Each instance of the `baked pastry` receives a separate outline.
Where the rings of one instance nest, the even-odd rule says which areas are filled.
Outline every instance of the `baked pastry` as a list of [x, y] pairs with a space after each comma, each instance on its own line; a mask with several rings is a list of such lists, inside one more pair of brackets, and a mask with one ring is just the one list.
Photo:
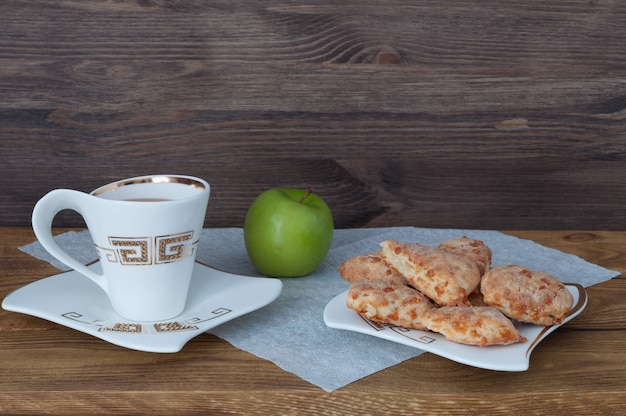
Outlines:
[[411, 287], [400, 285], [379, 280], [359, 281], [352, 284], [349, 289], [346, 304], [366, 319], [376, 322], [395, 325], [406, 328], [442, 333], [449, 341], [471, 345], [485, 346], [490, 345], [505, 345], [513, 343], [526, 341], [509, 319], [496, 309], [491, 307], [436, 307], [427, 297]]
[[399, 272], [387, 264], [381, 252], [378, 251], [357, 256], [350, 258], [341, 264], [337, 270], [341, 277], [349, 282], [353, 283], [358, 281], [369, 280], [383, 280], [391, 283], [395, 283], [401, 285], [406, 285], [407, 281]]
[[349, 289], [347, 299], [347, 306], [369, 320], [382, 323], [386, 323], [408, 328], [423, 330], [428, 330], [421, 322], [421, 317], [434, 306], [428, 298], [416, 290], [408, 286], [399, 285], [379, 280], [359, 281], [352, 284]]
[[438, 248], [441, 249], [459, 254], [464, 256], [475, 262], [479, 269], [481, 276], [491, 267], [492, 253], [491, 249], [482, 241], [477, 239], [471, 239], [465, 236], [462, 237], [450, 239], [445, 241], [438, 245]]
[[427, 296], [439, 305], [448, 306], [472, 306], [468, 300], [468, 295], [479, 287], [481, 275], [477, 265], [472, 261], [460, 255], [451, 252], [414, 243], [405, 243], [392, 240], [388, 240], [381, 243], [383, 255], [388, 263], [405, 277], [410, 285]]
[[560, 324], [572, 308], [573, 297], [565, 285], [553, 276], [541, 271], [535, 271], [519, 266], [491, 267], [492, 251], [481, 241], [462, 237], [445, 241], [435, 248], [415, 243], [406, 243], [390, 240], [381, 242], [382, 251], [349, 258], [337, 269], [341, 276], [352, 283], [348, 292], [347, 306], [369, 320], [403, 327], [440, 333], [451, 341], [475, 346], [504, 345], [528, 341], [519, 332], [511, 320], [540, 325]]
[[441, 307], [429, 310], [422, 318], [422, 322], [429, 330], [440, 333], [449, 340], [458, 343], [481, 346], [496, 345], [506, 345], [521, 342], [526, 342], [526, 338], [522, 336], [510, 320], [495, 308], [487, 307]]
[[480, 289], [483, 295], [485, 304], [495, 307], [510, 318], [523, 322], [539, 325], [547, 325], [560, 324], [573, 306], [573, 297], [564, 284], [554, 277], [542, 271], [536, 271], [514, 265], [493, 267], [483, 276]]

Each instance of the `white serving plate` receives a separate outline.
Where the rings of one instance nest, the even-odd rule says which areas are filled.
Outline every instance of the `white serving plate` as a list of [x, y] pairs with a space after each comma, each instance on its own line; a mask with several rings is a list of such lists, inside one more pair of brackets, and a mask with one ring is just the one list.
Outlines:
[[504, 371], [526, 371], [529, 367], [530, 355], [535, 347], [547, 336], [582, 312], [587, 303], [587, 295], [585, 289], [579, 284], [566, 284], [567, 288], [572, 294], [574, 298], [574, 305], [569, 314], [561, 324], [549, 326], [539, 326], [514, 322], [520, 333], [527, 338], [527, 342], [501, 346], [491, 346], [481, 347], [461, 344], [446, 340], [444, 336], [437, 333], [410, 329], [372, 322], [362, 317], [353, 310], [346, 306], [347, 291], [338, 295], [329, 302], [324, 311], [324, 321], [328, 327], [362, 333], [413, 347], [468, 365], [485, 369]]
[[[200, 263], [196, 263], [192, 276], [186, 308], [178, 317], [162, 322], [150, 322], [130, 321], [117, 314], [113, 309], [105, 292], [89, 279], [74, 271], [65, 272], [35, 281], [12, 292], [1, 303], [5, 310], [36, 316], [91, 335], [120, 346], [141, 351], [167, 353], [180, 351], [190, 339], [208, 330], [240, 316], [256, 310], [274, 301], [282, 292], [282, 282], [278, 279], [240, 276], [220, 271]], [[88, 267], [100, 272], [100, 263], [95, 263]]]

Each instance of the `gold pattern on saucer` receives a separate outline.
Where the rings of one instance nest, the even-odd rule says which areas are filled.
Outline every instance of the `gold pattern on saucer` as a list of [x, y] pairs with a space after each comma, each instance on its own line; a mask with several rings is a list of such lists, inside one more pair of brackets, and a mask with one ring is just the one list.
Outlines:
[[174, 321], [170, 321], [164, 322], [155, 323], [151, 326], [146, 327], [140, 323], [125, 323], [117, 322], [103, 325], [99, 330], [100, 331], [127, 333], [134, 333], [138, 334], [143, 333], [157, 333], [176, 332], [192, 330], [196, 330], [199, 328], [194, 325], [190, 325], [182, 322]]
[[[104, 325], [98, 330], [101, 331], [128, 333], [146, 333], [151, 332], [140, 323], [123, 323], [118, 322], [110, 324]], [[176, 321], [164, 322], [156, 323], [152, 325], [153, 329], [156, 333], [174, 332], [192, 330], [198, 329], [198, 327], [194, 325], [190, 325]]]
[[167, 322], [154, 324], [154, 328], [157, 333], [181, 331], [198, 329], [198, 327], [194, 325], [189, 325], [176, 321], [171, 322]]
[[138, 323], [116, 323], [111, 326], [107, 327], [107, 326], [101, 328], [100, 331], [122, 332], [127, 333], [142, 333], [142, 325]]
[[97, 326], [99, 332], [111, 332], [131, 334], [162, 334], [195, 330], [200, 328], [199, 324], [207, 322], [224, 316], [232, 312], [229, 308], [218, 307], [212, 311], [206, 316], [202, 316], [176, 321], [168, 321], [153, 323], [153, 324], [134, 322], [104, 322], [100, 320], [89, 318], [81, 313], [72, 311], [61, 314], [62, 317], [84, 324]]

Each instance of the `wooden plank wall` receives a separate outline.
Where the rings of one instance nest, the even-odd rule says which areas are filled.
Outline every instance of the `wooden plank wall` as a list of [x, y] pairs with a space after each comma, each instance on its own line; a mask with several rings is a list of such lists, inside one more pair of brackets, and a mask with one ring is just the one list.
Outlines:
[[[151, 173], [183, 173], [207, 178], [213, 189], [206, 226], [241, 226], [249, 203], [264, 189], [277, 186], [313, 187], [332, 207], [337, 228], [392, 225], [500, 229], [588, 229], [625, 230], [626, 203], [626, 2], [575, 0], [454, 0], [238, 1], [14, 0], [0, 2], [0, 225], [28, 226], [33, 203], [51, 188], [68, 187], [88, 191], [115, 179]], [[78, 215], [61, 214], [57, 225], [81, 225]]]

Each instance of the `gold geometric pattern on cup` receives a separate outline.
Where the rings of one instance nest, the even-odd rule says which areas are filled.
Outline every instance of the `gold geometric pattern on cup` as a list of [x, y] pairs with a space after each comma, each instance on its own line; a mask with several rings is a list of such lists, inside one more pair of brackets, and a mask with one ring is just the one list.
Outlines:
[[116, 251], [111, 249], [96, 246], [97, 252], [98, 252], [98, 256], [101, 261], [105, 261], [112, 263], [118, 263], [118, 259]]
[[109, 237], [109, 241], [112, 246], [117, 247], [116, 250], [119, 256], [120, 262], [123, 265], [148, 265], [152, 264], [151, 245], [150, 237], [129, 238], [127, 237]]
[[194, 246], [192, 240], [194, 232], [191, 231], [179, 234], [155, 237], [155, 245], [157, 248], [157, 253], [156, 264], [175, 262], [191, 256], [193, 254]]
[[193, 230], [180, 233], [153, 237], [108, 237], [110, 248], [96, 245], [97, 252], [101, 261], [106, 261], [110, 263], [120, 263], [120, 265], [130, 265], [134, 266], [171, 263], [185, 259], [193, 256], [195, 248], [199, 241], [193, 241], [194, 231]]

